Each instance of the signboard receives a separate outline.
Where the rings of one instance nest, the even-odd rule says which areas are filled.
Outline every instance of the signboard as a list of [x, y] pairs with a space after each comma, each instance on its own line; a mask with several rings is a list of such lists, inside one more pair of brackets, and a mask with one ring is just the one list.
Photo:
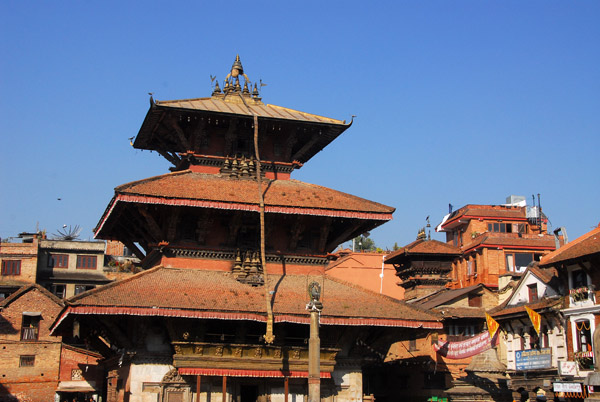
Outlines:
[[558, 369], [559, 375], [566, 376], [576, 376], [578, 372], [577, 367], [577, 363], [573, 361], [558, 361], [559, 365]]
[[582, 385], [581, 383], [569, 382], [554, 382], [553, 385], [553, 391], [556, 392], [572, 392], [581, 393], [582, 391]]
[[516, 370], [518, 371], [547, 368], [550, 368], [552, 364], [551, 348], [544, 348], [540, 349], [535, 349], [520, 351], [515, 351]]
[[490, 340], [489, 331], [485, 331], [467, 340], [456, 342], [448, 342], [438, 341], [438, 343], [433, 345], [434, 348], [437, 353], [449, 359], [461, 359], [473, 356], [491, 348], [492, 344], [496, 346], [498, 340], [496, 335], [493, 340]]

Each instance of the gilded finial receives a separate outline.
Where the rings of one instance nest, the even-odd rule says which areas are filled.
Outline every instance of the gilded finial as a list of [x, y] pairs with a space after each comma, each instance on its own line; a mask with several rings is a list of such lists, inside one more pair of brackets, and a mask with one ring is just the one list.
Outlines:
[[213, 91], [213, 95], [216, 95], [221, 93], [221, 91], [220, 87], [218, 83], [218, 80], [215, 84], [215, 86]]

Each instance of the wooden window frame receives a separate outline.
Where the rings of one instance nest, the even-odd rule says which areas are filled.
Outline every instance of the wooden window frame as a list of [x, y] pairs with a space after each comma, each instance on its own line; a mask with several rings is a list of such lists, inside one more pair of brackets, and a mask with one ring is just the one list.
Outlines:
[[69, 255], [67, 254], [50, 254], [49, 258], [48, 259], [48, 267], [53, 268], [68, 268], [69, 259]]
[[[97, 256], [93, 255], [77, 255], [77, 258], [76, 269], [84, 269], [93, 270], [97, 269]], [[92, 263], [93, 260], [93, 265]]]
[[41, 316], [37, 315], [29, 315], [23, 314], [22, 319], [20, 341], [36, 341], [39, 339], [40, 321]]
[[3, 260], [2, 263], [1, 271], [1, 275], [6, 276], [20, 276], [21, 274], [21, 260], [14, 260], [11, 259], [7, 260]]
[[34, 367], [35, 365], [35, 355], [20, 355], [19, 358], [19, 367]]

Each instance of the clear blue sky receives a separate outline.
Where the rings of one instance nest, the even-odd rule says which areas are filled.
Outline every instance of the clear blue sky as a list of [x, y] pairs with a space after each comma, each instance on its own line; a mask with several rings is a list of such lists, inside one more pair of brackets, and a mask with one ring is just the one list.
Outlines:
[[54, 234], [64, 224], [82, 226], [82, 238], [92, 237], [92, 231], [119, 184], [168, 172], [168, 164], [156, 154], [131, 148], [127, 138], [136, 135], [149, 106], [147, 92], [162, 100], [210, 96], [210, 74], [223, 80], [238, 52], [250, 79], [268, 83], [261, 93], [265, 102], [344, 120], [357, 115], [354, 126], [292, 176], [297, 179], [329, 187], [396, 207], [394, 220], [371, 232], [378, 246], [403, 245], [413, 240], [429, 214], [434, 225], [440, 222], [450, 202], [457, 208], [469, 203], [500, 204], [509, 195], [541, 194], [542, 205], [554, 228], [565, 225], [571, 240], [600, 223], [600, 1], [476, 1], [304, 1], [300, 2], [112, 1], [1, 1], [0, 119], [1, 123], [0, 238], [39, 228]]

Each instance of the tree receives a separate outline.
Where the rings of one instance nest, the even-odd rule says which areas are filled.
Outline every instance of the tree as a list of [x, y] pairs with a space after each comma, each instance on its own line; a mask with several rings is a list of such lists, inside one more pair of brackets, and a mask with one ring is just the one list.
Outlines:
[[376, 248], [375, 242], [371, 239], [370, 240], [369, 236], [368, 232], [366, 235], [364, 234], [357, 237], [353, 239], [354, 246], [354, 250], [357, 252], [366, 251], [374, 251]]

